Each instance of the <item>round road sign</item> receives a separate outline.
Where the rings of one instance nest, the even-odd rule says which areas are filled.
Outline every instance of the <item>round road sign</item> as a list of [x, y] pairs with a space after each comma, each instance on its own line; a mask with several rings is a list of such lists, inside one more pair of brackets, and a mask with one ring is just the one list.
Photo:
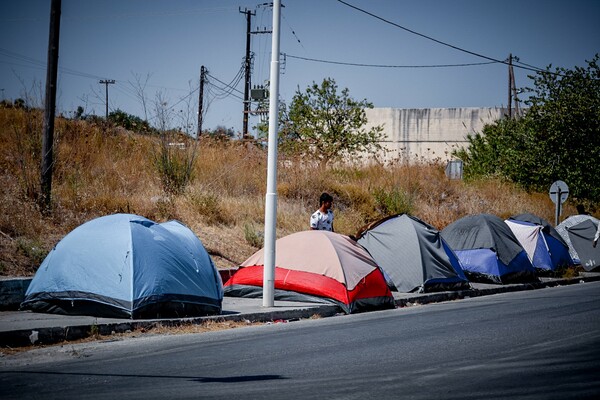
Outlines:
[[569, 189], [567, 184], [563, 180], [558, 180], [553, 183], [550, 188], [549, 194], [552, 201], [556, 204], [560, 199], [560, 204], [564, 203], [568, 197], [569, 193]]

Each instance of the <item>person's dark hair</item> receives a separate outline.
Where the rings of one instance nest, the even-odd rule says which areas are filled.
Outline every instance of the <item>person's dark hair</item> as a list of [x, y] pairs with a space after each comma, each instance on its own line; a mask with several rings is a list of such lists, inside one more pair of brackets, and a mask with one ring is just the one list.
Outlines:
[[327, 193], [325, 193], [325, 192], [321, 194], [319, 201], [320, 201], [319, 205], [321, 205], [326, 202], [333, 202], [333, 197]]
[[585, 206], [582, 204], [578, 204], [576, 207], [578, 213], [581, 214], [588, 214], [585, 209]]

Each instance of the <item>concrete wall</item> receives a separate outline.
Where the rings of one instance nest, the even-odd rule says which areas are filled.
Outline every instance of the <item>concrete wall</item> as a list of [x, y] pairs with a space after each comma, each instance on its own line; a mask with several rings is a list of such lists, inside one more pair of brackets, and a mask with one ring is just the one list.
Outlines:
[[505, 113], [505, 108], [446, 108], [412, 109], [375, 108], [365, 110], [368, 121], [367, 128], [378, 125], [383, 125], [386, 138], [381, 144], [389, 151], [384, 158], [388, 160], [413, 161], [428, 161], [435, 160], [446, 161], [450, 160], [452, 150], [467, 146], [466, 136], [470, 133], [481, 132], [484, 125], [501, 118]]

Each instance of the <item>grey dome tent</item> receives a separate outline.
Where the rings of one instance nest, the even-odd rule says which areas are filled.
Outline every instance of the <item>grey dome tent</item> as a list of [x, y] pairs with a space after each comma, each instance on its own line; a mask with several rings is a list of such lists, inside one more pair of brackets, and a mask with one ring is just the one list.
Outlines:
[[594, 237], [598, 228], [599, 220], [589, 215], [574, 215], [569, 217], [559, 224], [556, 229], [568, 245], [570, 254], [576, 264], [580, 264], [586, 271], [591, 271], [600, 269], [600, 244], [594, 248], [592, 245]]
[[535, 274], [535, 270], [523, 248], [506, 223], [499, 217], [489, 214], [478, 214], [464, 217], [452, 223], [442, 230], [442, 236], [456, 253], [469, 280], [477, 282], [488, 282], [500, 284], [523, 282], [534, 282], [538, 280]]
[[46, 257], [36, 273], [27, 291], [21, 309], [62, 314], [125, 318], [153, 318], [193, 316], [221, 313], [223, 292], [221, 279], [211, 259], [199, 240], [190, 229], [176, 220], [160, 224], [140, 216], [129, 214], [117, 214], [94, 219], [76, 228], [63, 238]]
[[358, 243], [366, 249], [383, 271], [389, 286], [394, 290], [401, 292], [411, 292], [415, 291], [426, 292], [469, 289], [470, 285], [455, 254], [441, 237], [439, 231], [435, 228], [417, 218], [405, 214], [388, 217], [371, 224], [360, 230], [356, 236]]

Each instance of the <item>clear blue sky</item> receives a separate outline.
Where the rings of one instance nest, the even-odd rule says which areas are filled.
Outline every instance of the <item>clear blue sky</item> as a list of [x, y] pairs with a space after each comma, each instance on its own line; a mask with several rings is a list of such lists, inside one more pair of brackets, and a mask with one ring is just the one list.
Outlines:
[[[144, 117], [141, 101], [135, 97], [136, 76], [147, 82], [145, 93], [148, 99], [147, 114], [152, 119], [158, 90], [172, 113], [172, 124], [181, 124], [181, 117], [196, 121], [200, 65], [204, 65], [212, 75], [205, 95], [208, 107], [204, 120], [205, 129], [221, 125], [239, 132], [242, 126], [242, 95], [235, 90], [229, 96], [217, 87], [232, 81], [241, 68], [245, 52], [246, 20], [239, 8], [255, 11], [252, 29], [271, 29], [272, 11], [261, 1], [202, 0], [62, 0], [57, 110], [68, 115], [82, 105], [86, 112], [104, 115], [104, 86], [97, 83], [101, 79], [115, 79], [117, 83], [109, 86], [109, 107]], [[289, 55], [282, 69], [280, 95], [288, 103], [297, 89], [331, 76], [356, 99], [368, 99], [377, 107], [411, 108], [504, 106], [508, 101], [508, 67], [501, 64], [440, 68], [383, 68], [348, 66], [302, 60], [295, 57], [347, 63], [410, 66], [480, 63], [488, 60], [438, 43], [381, 21], [334, 0], [283, 0], [281, 27], [281, 52]], [[406, 28], [456, 47], [494, 59], [505, 60], [511, 52], [524, 63], [542, 68], [550, 65], [571, 68], [582, 65], [600, 51], [600, 0], [515, 0], [495, 1], [473, 0], [345, 0], [351, 4]], [[4, 100], [27, 96], [40, 104], [44, 91], [50, 8], [50, 0], [5, 1], [0, 1], [0, 86]], [[255, 54], [252, 84], [262, 84], [269, 78], [271, 34], [252, 35], [252, 50]], [[530, 71], [517, 68], [515, 74], [517, 87], [531, 86]], [[255, 117], [250, 120], [251, 127], [259, 120]], [[236, 88], [243, 92], [242, 81]]]

